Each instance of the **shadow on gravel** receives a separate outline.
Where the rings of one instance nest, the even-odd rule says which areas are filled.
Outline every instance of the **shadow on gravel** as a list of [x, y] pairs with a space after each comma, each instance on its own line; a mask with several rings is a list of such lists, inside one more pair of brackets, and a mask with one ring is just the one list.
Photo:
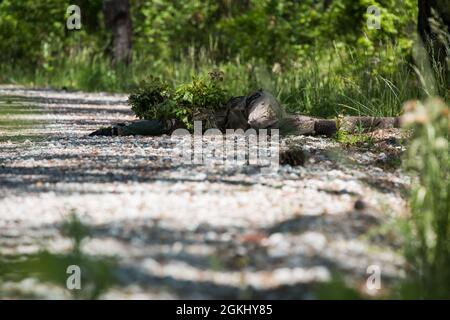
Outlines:
[[145, 290], [155, 293], [163, 291], [173, 294], [179, 299], [255, 299], [259, 300], [280, 299], [303, 299], [314, 298], [313, 293], [319, 284], [314, 282], [291, 285], [283, 285], [273, 288], [263, 289], [259, 289], [249, 286], [240, 288], [230, 285], [215, 283], [211, 281], [194, 281], [178, 279], [171, 276], [155, 276], [148, 273], [139, 268], [130, 266], [122, 268], [123, 278], [127, 284], [137, 284]]
[[371, 178], [362, 178], [361, 181], [370, 187], [375, 189], [380, 192], [386, 194], [399, 194], [403, 197], [401, 198], [407, 199], [407, 198], [409, 194], [408, 188], [403, 184], [397, 184], [384, 178], [373, 176], [369, 177]]
[[[96, 245], [101, 246], [103, 241], [112, 241], [120, 248], [126, 248], [130, 255], [116, 257], [117, 264], [114, 268], [119, 288], [134, 285], [154, 294], [163, 292], [187, 299], [207, 298], [212, 299], [297, 299], [314, 298], [314, 293], [320, 282], [306, 278], [293, 280], [291, 285], [281, 284], [266, 288], [249, 285], [249, 274], [266, 277], [270, 283], [270, 273], [280, 268], [284, 270], [299, 268], [307, 270], [317, 267], [326, 268], [332, 272], [338, 272], [357, 281], [363, 281], [366, 277], [364, 268], [349, 268], [341, 256], [330, 257], [323, 250], [312, 253], [296, 237], [279, 240], [306, 250], [282, 255], [266, 244], [272, 234], [297, 235], [313, 231], [326, 234], [329, 242], [335, 239], [354, 240], [365, 234], [372, 227], [378, 225], [379, 221], [369, 214], [362, 212], [348, 212], [338, 216], [321, 215], [317, 216], [301, 216], [280, 222], [265, 228], [217, 227], [207, 224], [203, 224], [192, 230], [186, 229], [174, 229], [157, 219], [125, 219], [106, 224], [90, 226], [89, 231], [92, 240], [101, 241]], [[33, 233], [44, 243], [55, 237], [54, 229], [61, 229], [61, 225], [46, 225], [36, 229], [23, 229], [16, 237], [30, 236], [27, 241], [33, 238]], [[241, 274], [241, 282], [237, 284], [211, 280], [201, 275], [214, 274], [220, 279], [235, 274]], [[0, 236], [0, 245], [11, 242], [12, 238], [5, 234]], [[146, 267], [148, 263], [163, 273], [157, 273]], [[197, 253], [192, 252], [192, 248], [203, 248]], [[387, 275], [383, 277], [386, 282], [392, 280]], [[342, 215], [348, 216], [349, 219], [342, 219]], [[164, 273], [167, 268], [173, 272]], [[287, 277], [284, 282], [291, 282]], [[193, 272], [198, 274], [192, 278]]]
[[[52, 185], [58, 183], [76, 184], [85, 183], [101, 184], [118, 182], [125, 183], [132, 182], [149, 183], [158, 181], [171, 183], [188, 182], [201, 182], [220, 183], [232, 185], [250, 186], [256, 183], [238, 179], [231, 179], [224, 177], [211, 177], [204, 179], [169, 177], [164, 175], [181, 167], [187, 170], [195, 170], [196, 166], [176, 165], [168, 161], [166, 165], [157, 160], [157, 156], [133, 155], [88, 155], [68, 154], [23, 156], [17, 153], [18, 160], [23, 161], [31, 160], [36, 161], [42, 160], [55, 162], [66, 161], [64, 166], [55, 165], [42, 167], [38, 166], [9, 166], [7, 161], [15, 161], [10, 155], [0, 156], [0, 189], [5, 188], [17, 192], [25, 191], [30, 192], [46, 192], [50, 189], [57, 193], [62, 192]], [[137, 163], [131, 166], [127, 163]], [[42, 187], [36, 187], [37, 183]], [[72, 166], [69, 161], [73, 161]], [[82, 160], [82, 166], [79, 165]]]
[[[313, 280], [298, 281], [291, 285], [280, 284], [269, 289], [252, 286], [243, 274], [264, 273], [268, 283], [272, 280], [270, 273], [277, 269], [285, 272], [284, 283], [291, 282], [289, 270], [297, 268], [309, 269], [317, 267], [324, 267], [331, 271], [339, 271], [358, 280], [365, 279], [365, 267], [350, 268], [345, 260], [347, 256], [326, 254], [326, 249], [311, 251], [299, 237], [308, 232], [323, 234], [328, 244], [335, 240], [351, 241], [367, 234], [371, 228], [380, 226], [381, 221], [364, 211], [357, 211], [333, 215], [299, 216], [274, 223], [264, 228], [215, 227], [206, 223], [192, 230], [170, 228], [159, 220], [141, 219], [115, 221], [109, 224], [90, 226], [91, 240], [112, 240], [118, 247], [125, 248], [127, 255], [119, 257], [115, 269], [122, 288], [134, 284], [153, 293], [169, 292], [181, 298], [193, 299], [197, 298], [226, 299], [248, 298], [257, 299], [289, 299], [312, 298], [317, 283]], [[60, 195], [70, 191], [59, 190], [55, 184], [62, 182], [68, 184], [78, 184], [93, 183], [98, 190], [88, 190], [89, 194], [111, 193], [101, 189], [101, 183], [156, 182], [207, 182], [249, 186], [256, 184], [245, 180], [219, 177], [201, 179], [177, 178], [164, 176], [167, 172], [176, 170], [178, 166], [169, 163], [165, 165], [154, 156], [116, 154], [112, 155], [64, 154], [23, 156], [18, 153], [14, 155], [0, 156], [0, 199], [6, 194], [26, 192], [41, 193], [52, 191]], [[48, 225], [36, 230], [22, 229], [12, 236], [4, 232], [0, 233], [0, 247], [17, 246], [22, 240], [32, 244], [39, 239], [43, 244], [59, 236], [53, 232], [49, 232], [47, 237], [42, 236], [43, 229], [57, 230], [62, 227], [58, 225]], [[27, 98], [19, 97], [24, 101], [51, 104], [88, 104], [109, 105], [112, 101], [77, 99], [58, 99], [33, 97]], [[221, 277], [242, 272], [242, 282], [238, 284], [210, 280], [201, 276], [209, 272]], [[51, 160], [55, 164], [45, 166], [9, 165], [16, 160], [21, 161]], [[94, 109], [75, 107], [55, 109], [54, 113], [91, 113]], [[104, 145], [105, 141], [100, 139], [81, 139], [84, 145]], [[161, 275], [145, 268], [145, 261], [150, 261], [163, 271]], [[163, 274], [168, 267], [178, 268], [180, 276]], [[298, 249], [291, 252], [283, 249], [284, 244]], [[188, 279], [192, 272], [196, 273], [197, 280]], [[70, 162], [60, 166], [56, 165], [60, 161]], [[195, 165], [185, 169], [195, 171]], [[319, 191], [333, 193], [332, 189]], [[99, 109], [110, 112], [109, 107]]]

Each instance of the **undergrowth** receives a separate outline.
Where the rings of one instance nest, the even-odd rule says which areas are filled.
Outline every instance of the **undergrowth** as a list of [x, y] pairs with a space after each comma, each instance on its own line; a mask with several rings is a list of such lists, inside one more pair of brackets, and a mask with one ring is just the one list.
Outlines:
[[[245, 62], [238, 58], [224, 62], [216, 62], [205, 54], [179, 56], [177, 60], [169, 61], [157, 60], [135, 54], [130, 65], [111, 65], [104, 55], [92, 53], [87, 49], [54, 60], [54, 65], [44, 68], [30, 68], [0, 64], [0, 82], [22, 84], [40, 87], [48, 87], [71, 90], [122, 92], [129, 92], [141, 87], [142, 81], [151, 78], [162, 79], [173, 88], [191, 82], [193, 76], [207, 79], [209, 70], [220, 69], [225, 74], [220, 86], [232, 96], [241, 96], [260, 88], [271, 91], [288, 111], [323, 117], [333, 117], [339, 114], [353, 115], [392, 116], [400, 114], [402, 104], [405, 100], [422, 98], [426, 95], [415, 72], [407, 58], [398, 57], [392, 62], [397, 68], [383, 71], [382, 65], [348, 47], [336, 47], [332, 48], [322, 48], [297, 61], [291, 61], [288, 65], [281, 67], [270, 66], [256, 58]], [[386, 51], [394, 51], [387, 46]]]
[[128, 102], [138, 118], [152, 120], [150, 119], [166, 120], [173, 119], [177, 120], [187, 128], [192, 130], [194, 119], [201, 118], [207, 120], [213, 121], [215, 112], [222, 107], [230, 97], [227, 92], [221, 85], [223, 77], [223, 73], [219, 71], [214, 71], [210, 73], [208, 78], [203, 78], [193, 77], [191, 82], [174, 87], [158, 78], [151, 78], [144, 83], [130, 95]]
[[417, 298], [450, 299], [450, 293], [450, 168], [449, 144], [450, 120], [450, 110], [441, 99], [434, 98], [428, 100], [424, 103], [412, 102], [406, 105], [405, 124], [413, 129], [414, 135], [410, 144], [406, 161], [406, 169], [412, 173], [413, 180], [410, 198], [410, 205], [411, 215], [406, 225], [406, 257], [408, 262], [409, 272], [408, 280], [402, 283], [400, 295], [407, 298]]

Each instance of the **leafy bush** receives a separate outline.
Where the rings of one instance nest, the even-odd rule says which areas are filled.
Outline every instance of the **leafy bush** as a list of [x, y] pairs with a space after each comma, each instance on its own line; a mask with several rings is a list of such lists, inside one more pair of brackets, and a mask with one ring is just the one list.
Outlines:
[[228, 98], [227, 91], [219, 84], [223, 79], [223, 73], [219, 71], [214, 71], [210, 73], [209, 80], [193, 77], [191, 83], [181, 85], [174, 89], [166, 83], [157, 78], [152, 78], [148, 81], [143, 83], [141, 87], [131, 94], [128, 101], [137, 117], [141, 119], [156, 119], [161, 120], [176, 119], [188, 129], [192, 129], [194, 119], [199, 120], [206, 121], [206, 126], [211, 127], [215, 112], [224, 106]]
[[214, 116], [216, 111], [223, 107], [229, 97], [228, 96], [226, 90], [221, 87], [220, 83], [223, 79], [223, 74], [220, 72], [211, 72], [210, 75], [209, 81], [205, 81], [194, 77], [191, 83], [182, 85], [177, 88], [175, 95], [175, 100], [183, 112], [179, 112], [180, 120], [187, 125], [188, 128], [191, 128], [194, 120], [200, 120], [206, 122], [205, 127], [215, 127], [214, 122]]
[[[329, 49], [331, 43], [344, 44], [359, 48], [360, 54], [372, 57], [378, 56], [379, 49], [389, 42], [397, 42], [399, 50], [394, 54], [407, 54], [411, 43], [411, 32], [414, 28], [417, 15], [417, 5], [415, 0], [339, 0], [327, 1], [305, 0], [244, 0], [186, 0], [182, 1], [160, 0], [130, 0], [133, 24], [133, 43], [135, 52], [143, 53], [159, 61], [177, 60], [191, 54], [197, 59], [205, 52], [215, 63], [232, 60], [237, 57], [246, 63], [255, 58], [271, 66], [275, 63], [286, 65], [295, 60], [313, 56], [312, 46]], [[82, 47], [94, 47], [96, 54], [103, 52], [109, 41], [104, 28], [101, 14], [102, 0], [24, 0], [20, 1], [2, 0], [0, 4], [0, 57], [2, 61], [11, 61], [41, 66], [58, 59]], [[78, 4], [82, 12], [82, 31], [69, 33], [65, 28], [65, 11], [69, 4]], [[367, 30], [366, 23], [367, 17], [366, 10], [371, 4], [381, 8], [382, 26], [381, 30]], [[383, 68], [394, 67], [392, 54], [383, 58]]]
[[132, 110], [139, 119], [156, 119], [165, 120], [175, 118], [175, 111], [173, 97], [174, 93], [172, 88], [166, 83], [157, 78], [152, 78], [148, 81], [144, 81], [139, 88], [134, 91], [129, 97], [128, 102], [132, 107]]

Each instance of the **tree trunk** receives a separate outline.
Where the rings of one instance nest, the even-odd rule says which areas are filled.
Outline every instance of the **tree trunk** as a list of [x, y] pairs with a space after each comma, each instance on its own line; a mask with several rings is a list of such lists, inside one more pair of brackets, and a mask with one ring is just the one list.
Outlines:
[[112, 44], [111, 53], [114, 62], [123, 62], [127, 64], [130, 62], [131, 58], [132, 36], [132, 25], [129, 0], [103, 0], [103, 10], [106, 29], [111, 31], [112, 37]]
[[431, 30], [430, 26], [429, 19], [431, 16], [431, 3], [435, 1], [431, 0], [418, 0], [418, 31], [424, 43], [427, 43], [429, 38], [432, 38]]
[[[432, 38], [432, 39], [436, 37], [435, 32], [431, 26], [430, 22], [430, 18], [438, 18], [442, 20], [444, 29], [448, 32], [450, 32], [450, 7], [447, 0], [418, 0], [418, 29], [419, 33], [425, 42], [427, 36]], [[433, 16], [433, 9], [438, 16]]]
[[440, 69], [442, 74], [435, 74], [436, 77], [442, 77], [450, 86], [450, 72], [448, 64], [450, 62], [449, 58], [450, 44], [450, 38], [449, 34], [450, 30], [450, 8], [447, 2], [449, 0], [418, 0], [418, 32], [423, 42], [430, 59], [431, 65], [439, 64], [438, 68], [433, 68], [435, 73]]

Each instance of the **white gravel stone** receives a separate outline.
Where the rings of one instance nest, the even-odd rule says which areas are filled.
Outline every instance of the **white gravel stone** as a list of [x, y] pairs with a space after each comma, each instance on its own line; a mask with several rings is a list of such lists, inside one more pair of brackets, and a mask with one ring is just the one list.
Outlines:
[[[298, 290], [283, 288], [279, 286], [298, 284], [303, 290], [302, 297], [310, 297], [311, 293], [305, 284], [329, 279], [331, 268], [337, 266], [358, 281], [365, 281], [365, 270], [372, 261], [380, 262], [384, 270], [394, 275], [400, 274], [403, 262], [387, 242], [376, 243], [364, 236], [369, 229], [389, 221], [392, 215], [405, 213], [405, 203], [400, 189], [408, 186], [409, 180], [399, 169], [387, 171], [372, 165], [383, 153], [346, 150], [331, 139], [302, 136], [290, 138], [308, 151], [308, 161], [304, 167], [281, 166], [277, 174], [263, 175], [259, 167], [185, 165], [172, 162], [174, 143], [169, 136], [153, 137], [86, 137], [89, 133], [101, 126], [134, 119], [124, 95], [73, 93], [0, 86], [0, 95], [18, 95], [34, 99], [41, 112], [21, 117], [26, 120], [40, 120], [44, 125], [25, 128], [18, 134], [43, 138], [37, 140], [30, 138], [21, 143], [15, 142], [12, 132], [0, 129], [0, 137], [8, 137], [8, 141], [0, 143], [0, 230], [9, 230], [0, 232], [0, 252], [19, 253], [36, 251], [45, 246], [62, 251], [60, 225], [73, 212], [79, 214], [92, 231], [92, 237], [83, 248], [92, 254], [118, 257], [118, 271], [126, 280], [106, 293], [102, 298], [240, 298], [251, 288], [252, 297], [299, 298]], [[370, 205], [370, 212], [353, 213], [354, 202], [361, 197]], [[66, 294], [50, 288], [47, 293], [36, 285], [39, 296], [50, 298]], [[338, 149], [344, 160], [330, 156]], [[48, 230], [48, 236], [42, 238], [38, 230]], [[26, 282], [21, 285], [28, 291], [32, 285]]]

